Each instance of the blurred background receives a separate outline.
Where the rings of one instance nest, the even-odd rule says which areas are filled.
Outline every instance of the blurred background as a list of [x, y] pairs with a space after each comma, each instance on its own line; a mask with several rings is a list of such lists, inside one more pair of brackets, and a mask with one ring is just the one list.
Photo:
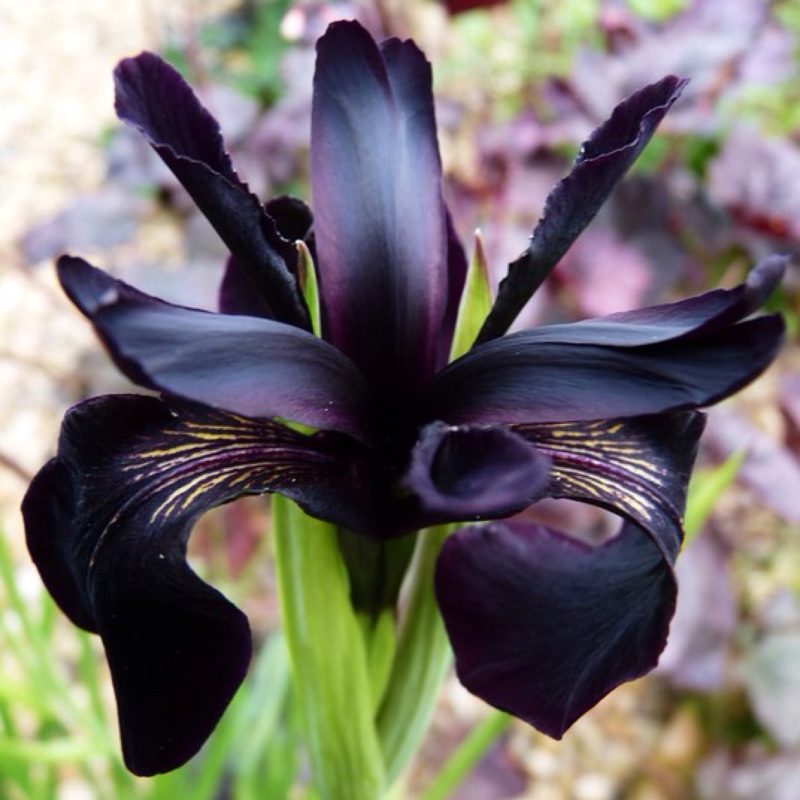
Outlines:
[[[0, 800], [143, 798], [309, 798], [270, 564], [268, 501], [242, 500], [204, 517], [191, 540], [192, 564], [248, 613], [261, 651], [250, 678], [202, 755], [180, 771], [151, 780], [133, 779], [121, 766], [111, 692], [99, 641], [70, 627], [45, 595], [24, 547], [19, 505], [29, 479], [54, 451], [60, 419], [70, 405], [90, 395], [133, 389], [111, 366], [89, 329], [55, 285], [52, 263], [64, 251], [80, 255], [150, 293], [196, 307], [212, 308], [226, 252], [177, 183], [137, 136], [120, 128], [113, 115], [111, 72], [118, 59], [149, 48], [160, 52], [184, 73], [220, 122], [239, 172], [262, 198], [291, 192], [306, 198], [313, 43], [332, 19], [357, 17], [377, 36], [414, 36], [433, 63], [447, 198], [464, 242], [480, 227], [495, 280], [524, 246], [550, 188], [563, 175], [584, 139], [626, 94], [671, 72], [692, 81], [631, 173], [524, 312], [523, 325], [599, 315], [735, 283], [765, 254], [800, 252], [800, 0], [513, 0], [509, 2], [216, 0], [0, 1], [0, 586]], [[756, 385], [712, 411], [691, 496], [688, 545], [679, 562], [680, 601], [668, 648], [655, 674], [615, 691], [557, 743], [515, 722], [478, 753], [468, 778], [439, 796], [467, 800], [719, 800], [798, 800], [800, 788], [800, 354], [797, 342], [800, 274], [796, 262], [770, 308], [784, 311], [791, 335], [782, 357]], [[451, 680], [446, 685], [429, 738], [409, 778], [408, 796], [435, 800], [425, 787], [465, 736], [486, 716], [486, 708]], [[545, 510], [568, 528], [596, 523], [587, 509], [559, 504]]]

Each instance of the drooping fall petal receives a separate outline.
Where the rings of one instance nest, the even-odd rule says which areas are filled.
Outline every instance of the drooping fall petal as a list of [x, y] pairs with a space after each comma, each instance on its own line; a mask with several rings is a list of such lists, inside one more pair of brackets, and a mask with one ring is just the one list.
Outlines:
[[687, 487], [705, 420], [703, 413], [689, 411], [630, 418], [597, 420], [584, 422], [513, 426], [514, 432], [528, 440], [551, 464], [549, 484], [543, 493], [551, 497], [583, 501], [606, 508], [634, 522], [649, 533], [667, 559], [674, 561], [683, 543], [682, 523], [685, 507]]
[[142, 52], [138, 57], [122, 60], [114, 72], [116, 108], [119, 118], [139, 130], [179, 180], [230, 250], [237, 265], [246, 274], [253, 292], [259, 295], [272, 318], [304, 328], [310, 325], [307, 311], [301, 297], [295, 276], [296, 255], [292, 243], [284, 238], [258, 199], [238, 177], [225, 150], [218, 124], [177, 71], [155, 54]]
[[455, 654], [458, 678], [469, 690], [491, 704], [518, 717], [556, 739], [617, 685], [645, 674], [654, 667], [664, 647], [675, 602], [675, 581], [670, 565], [646, 532], [627, 522], [617, 536], [602, 545], [594, 547], [544, 527], [511, 522], [461, 529], [447, 539], [437, 562], [435, 581], [437, 598]]
[[195, 520], [208, 509], [244, 494], [278, 491], [296, 500], [309, 512], [357, 529], [365, 524], [351, 461], [323, 436], [304, 436], [274, 422], [252, 420], [179, 401], [137, 396], [111, 396], [88, 401], [72, 409], [65, 417], [57, 455], [32, 482], [23, 504], [28, 548], [50, 593], [74, 623], [101, 635], [113, 675], [125, 761], [134, 773], [146, 775], [172, 770], [190, 758], [210, 734], [245, 674], [250, 656], [249, 629], [244, 615], [191, 571], [185, 560], [186, 543]]
[[335, 22], [318, 42], [312, 113], [311, 175], [324, 336], [357, 363], [385, 403], [400, 404], [434, 372], [437, 358], [437, 337], [447, 305], [447, 227], [441, 191], [441, 168], [437, 144], [429, 62], [411, 41], [388, 40], [379, 47], [361, 26], [353, 22]]
[[138, 384], [248, 416], [284, 418], [318, 428], [341, 431], [359, 438], [368, 437], [367, 390], [363, 377], [347, 358], [330, 345], [299, 328], [262, 318], [216, 314], [171, 305], [142, 293], [96, 269], [82, 260], [65, 256], [58, 261], [59, 279], [70, 298], [91, 321], [120, 370]]

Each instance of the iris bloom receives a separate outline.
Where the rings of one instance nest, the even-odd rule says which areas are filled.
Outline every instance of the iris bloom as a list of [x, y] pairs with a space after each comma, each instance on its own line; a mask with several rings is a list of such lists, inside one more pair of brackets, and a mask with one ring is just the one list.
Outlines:
[[[778, 315], [749, 318], [779, 281], [784, 263], [770, 258], [755, 269], [745, 284], [678, 302], [571, 324], [560, 324], [505, 334], [521, 307], [598, 209], [678, 96], [684, 82], [670, 76], [631, 95], [586, 142], [569, 175], [555, 187], [527, 249], [511, 267], [473, 348], [448, 364], [468, 267], [443, 201], [429, 64], [413, 42], [393, 39], [378, 44], [355, 22], [334, 23], [319, 42], [312, 111], [311, 176], [314, 216], [303, 202], [282, 197], [262, 205], [235, 174], [216, 123], [179, 75], [152, 53], [125, 60], [115, 70], [117, 115], [141, 132], [182, 183], [230, 249], [217, 314], [165, 303], [71, 256], [59, 259], [58, 276], [70, 300], [88, 318], [120, 371], [159, 396], [102, 396], [78, 404], [64, 418], [57, 455], [38, 472], [23, 505], [29, 549], [49, 591], [74, 624], [101, 635], [113, 678], [126, 763], [140, 775], [168, 770], [187, 760], [203, 744], [245, 675], [252, 649], [245, 615], [191, 571], [184, 557], [192, 524], [206, 510], [244, 495], [278, 491], [310, 514], [377, 543], [439, 523], [505, 519], [545, 497], [570, 498], [612, 510], [623, 520], [619, 534], [597, 547], [539, 525], [514, 520], [462, 527], [449, 536], [439, 557], [434, 586], [464, 686], [556, 738], [612, 688], [653, 668], [665, 643], [676, 594], [673, 565], [682, 543], [681, 515], [704, 416], [696, 410], [728, 396], [761, 374], [777, 353], [784, 330]], [[301, 287], [296, 240], [305, 242], [317, 265], [320, 333]]]

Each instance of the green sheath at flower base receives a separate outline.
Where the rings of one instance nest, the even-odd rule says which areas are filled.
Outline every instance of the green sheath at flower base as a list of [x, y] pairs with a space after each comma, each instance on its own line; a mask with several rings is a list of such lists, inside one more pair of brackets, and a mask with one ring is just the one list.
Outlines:
[[452, 661], [452, 655], [434, 594], [433, 577], [436, 558], [452, 526], [441, 526], [423, 532], [419, 539], [415, 556], [410, 569], [411, 576], [407, 604], [399, 636], [393, 667], [378, 716], [378, 729], [389, 781], [395, 781], [401, 774], [424, 736], [442, 682]]
[[450, 356], [451, 361], [465, 354], [473, 345], [492, 306], [492, 296], [488, 269], [482, 237], [480, 231], [476, 229], [473, 254], [467, 273], [464, 290], [460, 303]]
[[311, 252], [305, 242], [298, 240], [295, 244], [298, 256], [298, 277], [303, 297], [308, 308], [312, 331], [317, 336], [321, 336], [321, 328], [318, 285], [315, 266]]
[[315, 787], [323, 800], [375, 800], [383, 795], [384, 767], [373, 720], [372, 693], [365, 690], [370, 684], [367, 656], [356, 616], [350, 603], [350, 585], [339, 551], [335, 526], [309, 517], [287, 499], [276, 495], [273, 499], [274, 541], [283, 624], [292, 662], [294, 681], [301, 710]]

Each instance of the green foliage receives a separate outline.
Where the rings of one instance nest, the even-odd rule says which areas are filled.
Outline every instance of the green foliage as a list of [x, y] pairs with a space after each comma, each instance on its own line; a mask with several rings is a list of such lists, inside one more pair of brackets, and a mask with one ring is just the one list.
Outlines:
[[454, 360], [464, 354], [472, 347], [483, 324], [491, 309], [493, 300], [485, 252], [480, 232], [475, 233], [474, 250], [467, 274], [463, 293], [458, 311], [457, 321], [449, 360]]
[[689, 0], [626, 0], [627, 4], [634, 13], [645, 19], [655, 21], [662, 21], [666, 20], [687, 8], [689, 4]]
[[601, 46], [601, 35], [598, 23], [600, 0], [566, 0], [554, 4], [546, 0], [513, 0], [508, 17], [495, 24], [487, 24], [487, 11], [475, 11], [452, 19], [451, 45], [446, 58], [438, 59], [434, 77], [437, 84], [464, 88], [450, 93], [456, 95], [475, 96], [476, 91], [484, 92], [493, 114], [506, 118], [537, 102], [533, 88], [544, 78], [567, 75], [579, 48], [583, 46]]
[[213, 79], [230, 86], [268, 106], [275, 102], [282, 94], [283, 83], [280, 71], [281, 60], [288, 46], [280, 31], [280, 24], [290, 4], [289, 0], [249, 0], [240, 7], [218, 18], [200, 24], [196, 32], [196, 41], [189, 47], [182, 41], [169, 42], [163, 49], [163, 54], [172, 65], [187, 77], [191, 75], [193, 64], [189, 56], [192, 51], [200, 51]]
[[684, 525], [686, 533], [686, 545], [699, 532], [723, 493], [733, 482], [737, 475], [746, 454], [745, 451], [738, 451], [721, 464], [713, 468], [695, 471], [690, 482]]
[[6, 537], [0, 533], [0, 797], [4, 800], [55, 800], [62, 795], [66, 781], [77, 781], [99, 800], [173, 800], [178, 797], [194, 800], [215, 800], [225, 785], [229, 800], [283, 800], [291, 795], [298, 773], [298, 715], [291, 689], [288, 653], [282, 634], [272, 633], [258, 653], [249, 675], [211, 739], [193, 762], [172, 773], [145, 780], [133, 777], [122, 765], [106, 666], [99, 639], [70, 625], [40, 588], [32, 598], [21, 592], [23, 568], [17, 565]]

